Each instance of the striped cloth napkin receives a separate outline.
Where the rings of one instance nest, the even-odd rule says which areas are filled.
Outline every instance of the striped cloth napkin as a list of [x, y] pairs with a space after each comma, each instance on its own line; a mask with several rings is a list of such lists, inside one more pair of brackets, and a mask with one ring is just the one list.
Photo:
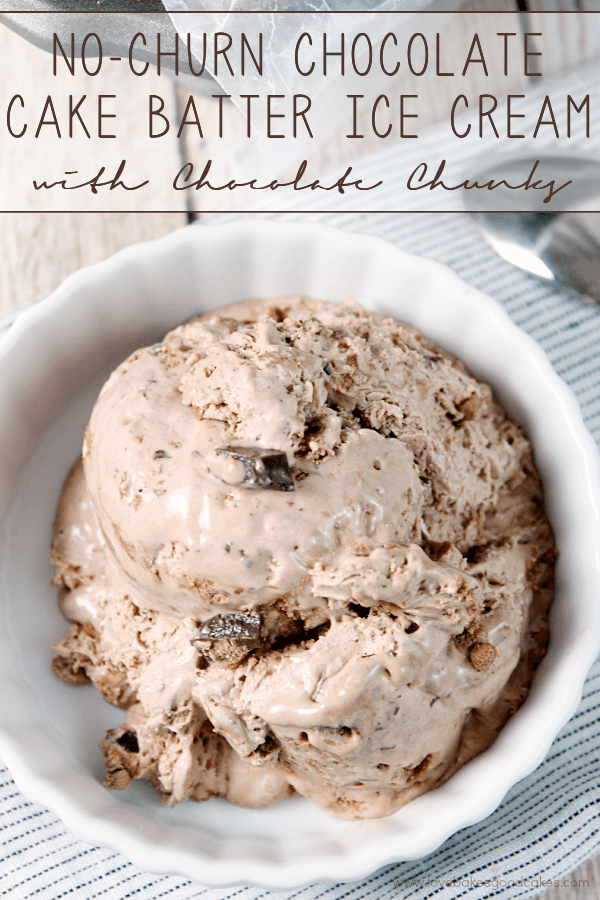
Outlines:
[[[356, 900], [398, 898], [410, 900], [533, 897], [549, 886], [571, 885], [569, 872], [600, 850], [600, 665], [597, 661], [589, 676], [578, 712], [560, 734], [543, 764], [509, 793], [499, 809], [484, 822], [457, 833], [436, 852], [423, 860], [386, 867], [363, 882], [336, 886], [317, 884], [289, 893], [272, 895], [279, 900]], [[353, 198], [333, 198], [333, 212], [316, 214], [323, 197], [301, 196], [297, 213], [266, 213], [271, 217], [293, 221], [311, 214], [320, 221], [347, 230], [381, 236], [404, 249], [441, 260], [451, 266], [463, 279], [495, 297], [515, 322], [541, 344], [558, 373], [576, 393], [589, 429], [600, 443], [600, 307], [591, 306], [506, 264], [492, 253], [467, 217], [457, 212], [351, 213]], [[64, 900], [143, 900], [205, 898], [209, 900], [270, 900], [269, 892], [258, 888], [207, 889], [175, 876], [158, 877], [140, 871], [115, 852], [90, 846], [71, 838], [55, 815], [23, 799], [6, 769], [0, 771], [0, 831], [1, 835], [0, 896], [17, 899]], [[386, 169], [390, 174], [388, 183], [393, 190], [393, 173], [406, 149], [397, 146], [360, 162], [364, 178]], [[587, 84], [593, 71], [589, 69], [565, 81], [539, 87], [539, 95]], [[445, 130], [435, 128], [422, 140], [421, 151], [443, 156]], [[600, 136], [584, 142], [583, 147], [598, 156]], [[585, 885], [580, 885], [571, 896], [586, 895]], [[538, 151], [548, 147], [548, 139], [540, 138]], [[214, 228], [230, 215], [210, 222]]]

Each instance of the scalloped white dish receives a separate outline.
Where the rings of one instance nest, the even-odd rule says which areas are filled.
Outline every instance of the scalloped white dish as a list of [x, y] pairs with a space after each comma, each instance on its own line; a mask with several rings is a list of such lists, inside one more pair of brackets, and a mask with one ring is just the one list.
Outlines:
[[[585, 677], [600, 648], [600, 481], [597, 450], [582, 421], [578, 405], [537, 344], [513, 325], [499, 306], [439, 264], [410, 255], [378, 239], [340, 232], [323, 226], [248, 221], [239, 224], [189, 227], [159, 241], [133, 246], [102, 263], [76, 272], [52, 295], [21, 316], [0, 345], [0, 600], [3, 625], [0, 634], [0, 752], [26, 797], [55, 811], [78, 838], [118, 850], [144, 870], [183, 875], [206, 885], [256, 884], [285, 889], [316, 881], [347, 881], [364, 877], [387, 863], [427, 856], [454, 832], [491, 814], [509, 789], [541, 762], [552, 741], [578, 705]], [[122, 714], [106, 704], [92, 687], [71, 688], [52, 676], [50, 646], [66, 629], [57, 605], [48, 553], [55, 507], [63, 479], [80, 448], [85, 425], [99, 388], [113, 367], [132, 350], [160, 338], [168, 329], [198, 313], [251, 297], [274, 297], [296, 293], [339, 301], [350, 295], [369, 308], [409, 322], [464, 361], [475, 375], [491, 384], [510, 415], [522, 424], [533, 443], [560, 554], [557, 591], [551, 618], [551, 643], [524, 707], [508, 722], [494, 745], [438, 788], [385, 819], [351, 822], [333, 819], [298, 797], [266, 811], [243, 810], [218, 800], [164, 809], [152, 788], [138, 783], [123, 793], [102, 787], [103, 763], [97, 745], [107, 728], [118, 725]]]

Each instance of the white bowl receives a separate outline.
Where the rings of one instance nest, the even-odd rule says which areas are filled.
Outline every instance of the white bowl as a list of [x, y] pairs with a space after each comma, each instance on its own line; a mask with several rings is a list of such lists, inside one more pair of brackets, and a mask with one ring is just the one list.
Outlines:
[[[428, 855], [454, 832], [491, 814], [511, 787], [540, 763], [557, 733], [576, 709], [587, 672], [600, 648], [599, 481], [597, 450], [584, 426], [575, 398], [554, 372], [538, 345], [513, 325], [500, 307], [441, 265], [402, 252], [379, 239], [343, 233], [316, 224], [298, 225], [251, 221], [238, 224], [188, 227], [160, 241], [133, 246], [104, 262], [74, 273], [55, 293], [21, 316], [0, 345], [0, 435], [0, 558], [2, 625], [0, 632], [0, 752], [26, 797], [54, 810], [77, 837], [121, 851], [143, 870], [183, 875], [209, 885], [248, 883], [287, 888], [318, 880], [348, 881], [366, 876], [384, 864]], [[522, 424], [533, 443], [560, 554], [556, 598], [552, 610], [550, 651], [537, 673], [528, 701], [506, 726], [494, 745], [441, 786], [386, 819], [354, 822], [337, 821], [298, 797], [268, 811], [242, 810], [218, 800], [163, 810], [153, 789], [139, 782], [123, 793], [102, 788], [103, 765], [97, 744], [106, 729], [120, 723], [123, 714], [104, 703], [93, 687], [73, 688], [62, 683], [50, 672], [50, 643], [63, 635], [66, 626], [57, 608], [48, 556], [54, 510], [63, 479], [80, 449], [83, 431], [97, 392], [111, 369], [132, 350], [160, 338], [167, 329], [197, 313], [250, 297], [273, 297], [300, 293], [337, 301], [350, 295], [368, 307], [408, 321], [463, 360], [475, 375], [491, 383], [508, 412]]]

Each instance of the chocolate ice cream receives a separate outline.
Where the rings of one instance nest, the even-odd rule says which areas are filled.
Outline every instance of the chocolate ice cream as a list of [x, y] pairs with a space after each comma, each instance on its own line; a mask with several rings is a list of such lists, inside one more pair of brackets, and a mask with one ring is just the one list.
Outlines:
[[547, 642], [546, 612], [552, 596], [553, 542], [528, 441], [495, 401], [488, 386], [475, 381], [460, 363], [407, 326], [355, 306], [295, 299], [241, 304], [179, 326], [160, 343], [135, 352], [114, 372], [102, 390], [86, 432], [82, 457], [69, 476], [58, 507], [52, 553], [62, 611], [73, 624], [55, 648], [54, 670], [69, 683], [91, 680], [107, 700], [126, 710], [126, 722], [102, 741], [109, 787], [125, 788], [133, 778], [146, 778], [161, 791], [165, 803], [222, 796], [244, 806], [265, 807], [297, 791], [335, 815], [351, 818], [384, 816], [434, 786], [491, 743], [508, 717], [522, 702]]

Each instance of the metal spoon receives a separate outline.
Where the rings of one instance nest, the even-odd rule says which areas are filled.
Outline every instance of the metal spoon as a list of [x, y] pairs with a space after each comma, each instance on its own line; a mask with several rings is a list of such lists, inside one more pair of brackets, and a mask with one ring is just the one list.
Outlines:
[[[499, 255], [509, 262], [546, 280], [558, 282], [592, 302], [600, 302], [600, 163], [588, 158], [573, 156], [548, 156], [539, 158], [525, 157], [488, 164], [468, 181], [480, 184], [505, 181], [513, 188], [501, 184], [491, 190], [469, 190], [466, 194], [466, 207], [488, 242]], [[547, 192], [539, 188], [552, 180], [558, 186], [571, 182], [544, 204]], [[531, 188], [515, 190], [514, 186], [523, 184], [535, 167]], [[533, 182], [538, 182], [540, 187], [533, 189]]]

